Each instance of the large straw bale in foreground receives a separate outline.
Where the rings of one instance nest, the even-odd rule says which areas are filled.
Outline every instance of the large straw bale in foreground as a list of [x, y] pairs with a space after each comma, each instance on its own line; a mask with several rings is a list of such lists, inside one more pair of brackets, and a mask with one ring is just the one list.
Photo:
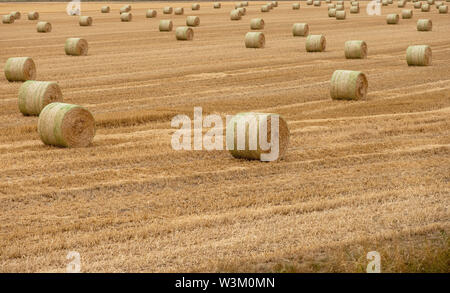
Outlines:
[[427, 66], [431, 65], [432, 61], [432, 53], [431, 48], [427, 45], [413, 45], [415, 46], [410, 46], [407, 48], [406, 55], [407, 64], [410, 66]]
[[88, 43], [85, 39], [79, 38], [68, 38], [65, 43], [65, 52], [67, 55], [78, 56], [83, 56], [87, 55], [88, 51]]
[[54, 102], [62, 102], [63, 98], [61, 90], [59, 86], [56, 82], [52, 82], [38, 81], [28, 80], [20, 86], [18, 97], [18, 104], [20, 112], [25, 115], [39, 115], [43, 108], [47, 105]]
[[4, 70], [5, 76], [8, 81], [23, 81], [32, 80], [36, 78], [36, 67], [34, 62], [32, 58], [28, 57], [12, 57], [7, 60], [5, 66]]
[[246, 48], [263, 48], [265, 45], [265, 37], [263, 33], [261, 32], [248, 32], [245, 36], [245, 44]]
[[357, 100], [365, 98], [367, 94], [368, 82], [365, 74], [359, 71], [340, 70], [336, 70], [333, 74], [331, 80], [330, 89], [331, 99], [338, 99]]
[[359, 40], [350, 40], [352, 41], [347, 41], [345, 44], [345, 57], [348, 59], [363, 59], [367, 57], [367, 45], [365, 41]]
[[232, 117], [226, 127], [226, 139], [228, 148], [233, 157], [237, 158], [266, 161], [274, 161], [283, 159], [288, 148], [290, 135], [287, 123], [280, 115], [271, 113], [240, 113]]
[[65, 147], [85, 147], [90, 145], [95, 135], [95, 119], [89, 111], [81, 106], [63, 103], [51, 103], [44, 108], [39, 115], [38, 126], [38, 132], [44, 144]]

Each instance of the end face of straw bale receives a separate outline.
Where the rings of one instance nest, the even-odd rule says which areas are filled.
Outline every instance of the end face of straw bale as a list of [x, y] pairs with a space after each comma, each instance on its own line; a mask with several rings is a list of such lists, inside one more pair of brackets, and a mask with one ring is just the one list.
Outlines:
[[330, 94], [332, 99], [336, 99], [355, 100], [363, 99], [367, 96], [368, 83], [367, 79], [364, 73], [358, 71], [340, 70], [336, 70], [333, 74], [331, 79], [330, 86]]

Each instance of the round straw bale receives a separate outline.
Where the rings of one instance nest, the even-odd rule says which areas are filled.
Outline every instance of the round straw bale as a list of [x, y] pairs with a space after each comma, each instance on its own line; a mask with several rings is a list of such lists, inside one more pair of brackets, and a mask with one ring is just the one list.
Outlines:
[[359, 6], [351, 6], [350, 11], [351, 14], [357, 14], [361, 11], [360, 10]]
[[173, 25], [172, 21], [170, 20], [160, 20], [159, 27], [159, 31], [172, 31]]
[[274, 7], [278, 7], [278, 1], [273, 1], [271, 2], [273, 6]]
[[431, 19], [419, 19], [417, 23], [417, 30], [420, 31], [431, 31], [432, 29], [432, 23]]
[[237, 9], [241, 15], [242, 16], [246, 15], [246, 8], [244, 7], [239, 7], [241, 8], [237, 8]]
[[243, 6], [247, 6], [245, 7], [249, 6], [249, 2], [248, 1], [244, 1], [242, 2]]
[[9, 14], [13, 16], [15, 20], [19, 20], [21, 17], [21, 13], [18, 11], [14, 11]]
[[174, 14], [177, 15], [183, 15], [184, 13], [184, 8], [180, 7], [174, 9]]
[[39, 115], [43, 108], [47, 105], [53, 102], [62, 102], [63, 98], [61, 90], [59, 86], [56, 82], [49, 82], [28, 80], [22, 84], [19, 90], [18, 99], [18, 104], [20, 112], [24, 115]]
[[6, 24], [10, 24], [14, 23], [15, 20], [13, 15], [9, 14], [7, 15], [3, 15], [2, 18], [2, 23]]
[[65, 47], [64, 47], [66, 55], [79, 56], [84, 56], [88, 54], [88, 43], [85, 39], [79, 38], [68, 38], [65, 43]]
[[413, 45], [415, 46], [410, 46], [407, 48], [406, 55], [406, 59], [408, 66], [427, 66], [431, 65], [432, 61], [432, 53], [431, 48], [427, 45]]
[[148, 9], [146, 12], [146, 18], [153, 18], [157, 16], [157, 11], [152, 9]]
[[[266, 161], [273, 161], [283, 159], [288, 148], [290, 134], [288, 126], [286, 122], [279, 114], [269, 113], [239, 113], [233, 116], [227, 124], [226, 129], [226, 136], [227, 146], [232, 156], [236, 158], [248, 159]], [[261, 142], [259, 137], [263, 137]], [[272, 134], [272, 127], [274, 131]], [[261, 133], [265, 134], [259, 135]]]
[[132, 21], [132, 13], [130, 12], [125, 12], [121, 14], [120, 17], [122, 22], [128, 22]]
[[238, 2], [234, 4], [234, 8], [236, 9], [244, 6], [245, 5], [241, 2]]
[[306, 23], [294, 23], [292, 29], [293, 36], [308, 36], [309, 32], [309, 25]]
[[268, 5], [269, 10], [272, 10], [274, 6], [275, 5], [271, 2], [266, 3], [267, 7]]
[[353, 40], [345, 42], [345, 57], [348, 59], [363, 59], [367, 57], [367, 45], [365, 41], [359, 40]]
[[399, 0], [397, 4], [398, 8], [402, 8], [405, 7], [406, 3], [407, 2], [403, 0]]
[[213, 6], [214, 9], [220, 9], [221, 7], [221, 3], [219, 2], [215, 2]]
[[194, 27], [199, 26], [200, 22], [200, 18], [197, 16], [187, 16], [186, 21], [186, 25], [189, 26], [190, 26]]
[[328, 10], [328, 16], [331, 17], [336, 17], [336, 9], [334, 8], [332, 8]]
[[402, 18], [405, 19], [411, 19], [413, 15], [413, 10], [411, 9], [406, 9], [402, 10]]
[[338, 11], [344, 11], [345, 9], [343, 5], [341, 4], [337, 4], [335, 8], [337, 12]]
[[119, 13], [121, 14], [126, 12], [130, 12], [131, 10], [131, 5], [127, 4], [129, 5], [125, 5], [120, 8]]
[[325, 51], [326, 47], [326, 40], [324, 36], [325, 35], [309, 35], [306, 40], [305, 47], [307, 52], [321, 52]]
[[38, 132], [43, 143], [47, 145], [51, 145], [63, 147], [86, 147], [90, 145], [95, 135], [95, 120], [91, 113], [86, 109], [80, 106], [76, 105], [55, 102], [47, 105], [40, 113], [38, 121]]
[[339, 10], [341, 11], [336, 11], [336, 19], [339, 20], [345, 20], [346, 18], [346, 12], [343, 10]]
[[44, 33], [51, 32], [52, 28], [51, 24], [49, 22], [41, 21], [37, 23], [37, 32]]
[[319, 7], [321, 6], [321, 1], [314, 1], [313, 4], [314, 6]]
[[39, 13], [34, 11], [32, 11], [28, 13], [28, 20], [35, 20], [39, 19]]
[[163, 14], [172, 14], [173, 9], [171, 8], [173, 7], [166, 6], [168, 7], [164, 7], [163, 10]]
[[102, 6], [101, 9], [101, 13], [110, 13], [110, 7], [108, 6]]
[[386, 22], [387, 20], [387, 24], [398, 24], [399, 20], [399, 15], [397, 14], [388, 14], [387, 17]]
[[5, 76], [8, 81], [23, 81], [32, 80], [36, 78], [36, 67], [34, 62], [32, 58], [28, 57], [12, 57], [7, 60], [4, 69]]
[[194, 35], [194, 32], [192, 28], [185, 26], [181, 26], [183, 27], [177, 27], [175, 31], [176, 39], [179, 40], [192, 40]]
[[233, 20], [239, 20], [241, 19], [241, 15], [239, 11], [236, 9], [235, 9], [231, 11], [230, 14], [230, 19]]
[[422, 2], [415, 2], [414, 5], [415, 10], [416, 9], [420, 9], [422, 6]]
[[333, 74], [331, 79], [330, 86], [330, 90], [331, 98], [334, 99], [357, 100], [365, 98], [367, 94], [368, 82], [365, 74], [359, 71], [340, 70], [336, 70]]
[[335, 9], [336, 7], [336, 5], [332, 3], [330, 4], [328, 4], [327, 7], [329, 9]]
[[92, 24], [92, 17], [88, 16], [80, 16], [79, 21], [79, 25], [82, 26], [91, 26]]
[[200, 10], [200, 4], [196, 3], [194, 3], [193, 5], [192, 3], [191, 9], [194, 10]]
[[442, 14], [447, 14], [448, 12], [448, 6], [444, 5], [441, 5], [439, 8], [439, 13]]
[[292, 9], [295, 10], [299, 10], [300, 8], [300, 3], [293, 3], [292, 5]]
[[269, 6], [267, 5], [263, 5], [261, 8], [261, 12], [269, 12], [270, 10]]
[[307, 5], [313, 5], [313, 0], [308, 0], [306, 1]]
[[264, 20], [261, 18], [253, 18], [255, 19], [251, 19], [250, 26], [251, 29], [254, 30], [264, 29], [264, 24], [265, 26]]
[[428, 4], [423, 4], [421, 8], [421, 11], [424, 12], [429, 12], [430, 10], [430, 5]]
[[248, 32], [245, 36], [245, 44], [246, 48], [263, 48], [265, 45], [265, 37], [263, 33], [261, 32]]

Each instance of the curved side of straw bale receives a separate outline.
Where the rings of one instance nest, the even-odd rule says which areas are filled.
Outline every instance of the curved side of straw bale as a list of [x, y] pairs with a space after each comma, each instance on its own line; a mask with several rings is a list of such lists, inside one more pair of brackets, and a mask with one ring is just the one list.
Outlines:
[[22, 84], [19, 90], [18, 99], [18, 104], [20, 112], [24, 115], [39, 115], [43, 108], [47, 105], [53, 102], [62, 102], [63, 98], [61, 90], [59, 86], [56, 82], [49, 82], [28, 80]]
[[23, 81], [32, 80], [36, 78], [36, 67], [34, 62], [32, 58], [28, 57], [12, 57], [7, 60], [5, 66], [4, 70], [5, 76], [8, 81]]
[[331, 79], [330, 86], [330, 94], [332, 99], [337, 99], [356, 100], [363, 99], [367, 96], [368, 83], [367, 79], [364, 73], [359, 71], [341, 70], [336, 70], [333, 74]]
[[63, 147], [85, 147], [90, 145], [95, 135], [95, 119], [89, 111], [81, 106], [55, 102], [47, 105], [40, 113], [38, 123], [38, 132], [43, 143], [47, 145], [51, 145]]

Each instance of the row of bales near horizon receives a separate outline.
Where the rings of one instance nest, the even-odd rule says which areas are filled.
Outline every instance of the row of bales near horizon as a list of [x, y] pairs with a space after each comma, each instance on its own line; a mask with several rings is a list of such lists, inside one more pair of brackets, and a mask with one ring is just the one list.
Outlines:
[[274, 273], [370, 272], [449, 272], [450, 184], [450, 0], [398, 0], [364, 1], [309, 0], [303, 1], [0, 1], [0, 54], [0, 272], [107, 272], [240, 272]]

